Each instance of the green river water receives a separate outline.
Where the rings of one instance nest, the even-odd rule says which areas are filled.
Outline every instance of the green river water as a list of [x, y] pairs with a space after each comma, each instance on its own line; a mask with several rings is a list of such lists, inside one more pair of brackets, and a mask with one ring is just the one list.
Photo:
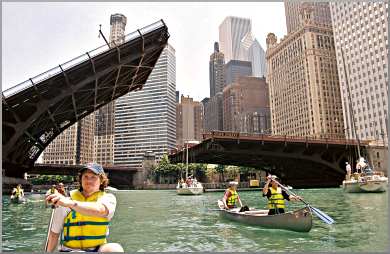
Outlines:
[[[359, 252], [388, 251], [388, 193], [370, 193], [366, 194], [344, 193], [339, 187], [329, 189], [316, 189], [294, 190], [298, 195], [303, 196], [307, 202], [331, 216], [336, 222], [332, 225], [327, 225], [313, 214], [313, 229], [308, 233], [300, 233], [281, 230], [273, 230], [240, 224], [220, 218], [218, 212], [211, 210], [217, 208], [215, 201], [223, 196], [222, 192], [207, 193], [199, 196], [178, 196], [174, 190], [151, 191], [143, 190], [120, 191], [115, 193], [118, 201], [117, 209], [110, 230], [109, 242], [116, 242], [121, 244], [126, 252], [147, 251], [211, 251], [215, 252], [224, 251], [243, 252], [288, 251], [309, 252], [318, 251], [333, 252], [338, 251]], [[2, 204], [2, 250], [20, 252], [41, 252], [46, 238], [47, 227], [51, 210], [44, 207], [43, 195], [26, 195], [30, 199], [24, 204], [9, 204], [9, 197], [3, 197]], [[260, 196], [260, 191], [241, 191], [240, 195], [243, 203], [251, 207], [266, 208], [266, 199]], [[289, 210], [304, 206], [299, 202], [289, 202]]]

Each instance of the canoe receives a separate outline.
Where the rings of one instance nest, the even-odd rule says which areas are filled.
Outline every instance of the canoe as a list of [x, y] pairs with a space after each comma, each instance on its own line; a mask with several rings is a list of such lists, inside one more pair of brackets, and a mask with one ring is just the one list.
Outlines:
[[21, 203], [25, 203], [27, 201], [25, 197], [15, 196], [10, 199], [11, 203], [16, 203], [20, 204]]
[[275, 229], [281, 229], [294, 231], [299, 232], [309, 232], [312, 227], [312, 214], [311, 210], [307, 207], [294, 211], [281, 214], [273, 215], [268, 215], [268, 210], [260, 210], [254, 209], [249, 211], [243, 212], [239, 212], [239, 208], [230, 209], [230, 210], [223, 209], [220, 205], [222, 201], [218, 200], [218, 204], [220, 208], [220, 215], [224, 218], [242, 223], [251, 225], [260, 226], [264, 228]]

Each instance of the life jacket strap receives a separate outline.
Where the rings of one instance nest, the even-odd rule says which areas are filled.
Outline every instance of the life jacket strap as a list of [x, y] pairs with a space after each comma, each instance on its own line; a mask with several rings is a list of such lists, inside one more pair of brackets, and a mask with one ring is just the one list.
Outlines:
[[104, 222], [88, 221], [80, 221], [76, 222], [71, 222], [73, 223], [68, 222], [64, 224], [64, 227], [77, 226], [94, 225], [109, 225], [109, 222]]
[[90, 240], [101, 239], [105, 239], [106, 237], [106, 235], [100, 235], [96, 236], [70, 236], [72, 237], [68, 236], [65, 236], [64, 239], [65, 243], [66, 241], [79, 240]]

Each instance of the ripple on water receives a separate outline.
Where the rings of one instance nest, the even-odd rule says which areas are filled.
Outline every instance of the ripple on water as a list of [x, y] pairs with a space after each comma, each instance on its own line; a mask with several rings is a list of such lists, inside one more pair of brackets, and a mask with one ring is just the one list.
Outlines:
[[[296, 190], [297, 194], [304, 196], [307, 201], [335, 219], [336, 223], [329, 226], [313, 215], [313, 229], [308, 233], [300, 233], [281, 230], [271, 230], [242, 224], [220, 218], [219, 213], [209, 210], [216, 208], [216, 200], [222, 197], [222, 193], [209, 193], [199, 196], [179, 196], [173, 191], [138, 191], [126, 192], [115, 194], [119, 203], [110, 229], [109, 241], [121, 243], [126, 251], [173, 251], [231, 251], [236, 252], [249, 251], [274, 252], [289, 251], [301, 252], [324, 251], [358, 251], [387, 250], [387, 215], [388, 211], [387, 200], [387, 192], [383, 195], [347, 195], [340, 189]], [[43, 242], [46, 238], [46, 232], [51, 210], [45, 209], [43, 202], [31, 202], [21, 205], [9, 204], [3, 197], [3, 250], [21, 252], [41, 251]], [[250, 207], [265, 208], [267, 202], [260, 197], [258, 192], [240, 192], [241, 199]], [[302, 206], [302, 204], [290, 202], [289, 211]]]

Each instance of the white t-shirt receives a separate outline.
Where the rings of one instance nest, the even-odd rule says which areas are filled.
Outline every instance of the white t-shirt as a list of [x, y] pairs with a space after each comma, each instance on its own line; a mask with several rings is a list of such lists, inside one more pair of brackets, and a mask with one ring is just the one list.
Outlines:
[[[53, 220], [52, 224], [51, 231], [58, 234], [62, 232], [63, 228], [64, 220], [67, 215], [71, 210], [70, 208], [64, 207], [59, 207], [55, 209], [53, 216]], [[99, 202], [105, 206], [108, 210], [108, 214], [107, 216], [108, 220], [111, 220], [114, 214], [116, 207], [116, 197], [111, 193], [104, 193], [106, 194], [99, 198], [96, 202]]]

